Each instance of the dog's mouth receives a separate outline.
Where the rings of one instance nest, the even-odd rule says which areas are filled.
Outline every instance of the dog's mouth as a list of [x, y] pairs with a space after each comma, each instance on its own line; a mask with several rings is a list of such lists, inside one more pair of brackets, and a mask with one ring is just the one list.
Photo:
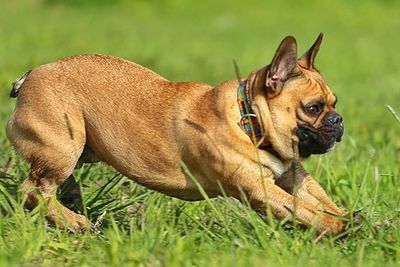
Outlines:
[[342, 124], [336, 126], [328, 125], [324, 125], [318, 128], [303, 124], [298, 126], [296, 133], [299, 139], [298, 147], [300, 156], [303, 158], [309, 157], [312, 154], [323, 154], [332, 150], [337, 142], [340, 142], [344, 132], [344, 128]]

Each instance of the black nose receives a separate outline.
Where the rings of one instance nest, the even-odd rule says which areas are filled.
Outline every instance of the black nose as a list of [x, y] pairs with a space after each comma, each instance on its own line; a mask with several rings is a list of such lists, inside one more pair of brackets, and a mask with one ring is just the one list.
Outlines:
[[324, 119], [325, 121], [325, 125], [330, 126], [334, 129], [335, 134], [336, 142], [340, 142], [342, 137], [344, 133], [344, 131], [343, 118], [337, 113], [333, 111], [327, 113]]
[[332, 111], [327, 114], [325, 118], [327, 124], [329, 124], [333, 126], [335, 126], [339, 125], [343, 122], [343, 118], [337, 113]]

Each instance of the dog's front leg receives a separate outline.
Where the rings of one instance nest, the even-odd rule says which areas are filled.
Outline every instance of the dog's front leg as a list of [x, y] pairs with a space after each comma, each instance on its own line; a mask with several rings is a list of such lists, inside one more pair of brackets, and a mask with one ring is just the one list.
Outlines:
[[343, 231], [345, 227], [345, 223], [343, 221], [336, 217], [320, 211], [313, 205], [299, 198], [288, 193], [278, 186], [267, 181], [263, 186], [259, 186], [253, 189], [255, 190], [249, 194], [251, 206], [259, 211], [264, 212], [270, 208], [273, 214], [278, 217], [281, 218], [293, 220], [297, 220], [306, 225], [312, 226], [316, 228], [318, 232], [322, 233], [323, 232], [333, 234], [337, 234]]
[[300, 162], [294, 162], [291, 168], [278, 179], [276, 183], [287, 192], [303, 200], [318, 209], [318, 210], [325, 211], [338, 215], [343, 215], [343, 213], [336, 205], [328, 196], [324, 190], [304, 169]]
[[343, 215], [343, 213], [337, 206], [328, 196], [324, 190], [317, 181], [316, 181], [309, 175], [307, 175], [304, 179], [302, 184], [301, 185], [294, 193], [295, 195], [299, 195], [299, 197], [304, 196], [306, 199], [308, 194], [309, 195], [315, 198], [318, 202], [322, 209], [331, 213], [339, 215]]

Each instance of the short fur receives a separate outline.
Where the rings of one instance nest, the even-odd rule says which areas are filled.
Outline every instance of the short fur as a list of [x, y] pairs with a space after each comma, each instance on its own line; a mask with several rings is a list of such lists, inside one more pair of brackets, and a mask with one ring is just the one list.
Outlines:
[[242, 200], [246, 198], [255, 209], [264, 212], [270, 207], [273, 213], [280, 218], [298, 219], [301, 223], [315, 227], [318, 231], [336, 234], [344, 229], [346, 223], [331, 214], [342, 215], [342, 211], [331, 201], [317, 182], [303, 170], [298, 149], [299, 139], [296, 133], [300, 122], [318, 128], [323, 120], [309, 117], [302, 111], [302, 104], [306, 99], [318, 97], [324, 100], [326, 105], [322, 115], [334, 110], [335, 97], [313, 66], [315, 48], [297, 61], [296, 43], [293, 37], [287, 37], [281, 44], [271, 64], [249, 75], [248, 81], [253, 87], [253, 107], [271, 145], [279, 157], [265, 150], [257, 149], [238, 125], [240, 115], [237, 103], [237, 80], [226, 81], [215, 87], [199, 82], [172, 82], [137, 64], [115, 57], [99, 55], [83, 55], [70, 57], [35, 68], [24, 79], [14, 96], [18, 96], [15, 109], [7, 125], [7, 135], [20, 155], [32, 164], [29, 178], [23, 182], [22, 190], [27, 196], [27, 205], [33, 207], [37, 205], [39, 193], [48, 203], [48, 220], [62, 228], [82, 229], [90, 227], [90, 223], [84, 216], [77, 214], [58, 203], [54, 198], [57, 188], [69, 177], [76, 166], [85, 162], [104, 161], [126, 176], [147, 187], [171, 196], [187, 200], [201, 200], [202, 196], [194, 182], [182, 169], [182, 161], [211, 198], [221, 195], [221, 186], [227, 195]]

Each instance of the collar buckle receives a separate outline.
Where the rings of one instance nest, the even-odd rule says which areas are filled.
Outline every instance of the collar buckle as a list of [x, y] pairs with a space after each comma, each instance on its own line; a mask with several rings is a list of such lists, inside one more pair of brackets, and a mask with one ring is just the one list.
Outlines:
[[248, 86], [247, 80], [245, 80], [239, 84], [237, 92], [238, 98], [238, 103], [241, 116], [240, 120], [239, 125], [243, 131], [247, 134], [252, 142], [259, 148], [265, 147], [269, 145], [269, 143], [266, 139], [262, 128], [258, 120], [256, 115], [252, 109], [251, 104], [251, 94], [250, 90]]

